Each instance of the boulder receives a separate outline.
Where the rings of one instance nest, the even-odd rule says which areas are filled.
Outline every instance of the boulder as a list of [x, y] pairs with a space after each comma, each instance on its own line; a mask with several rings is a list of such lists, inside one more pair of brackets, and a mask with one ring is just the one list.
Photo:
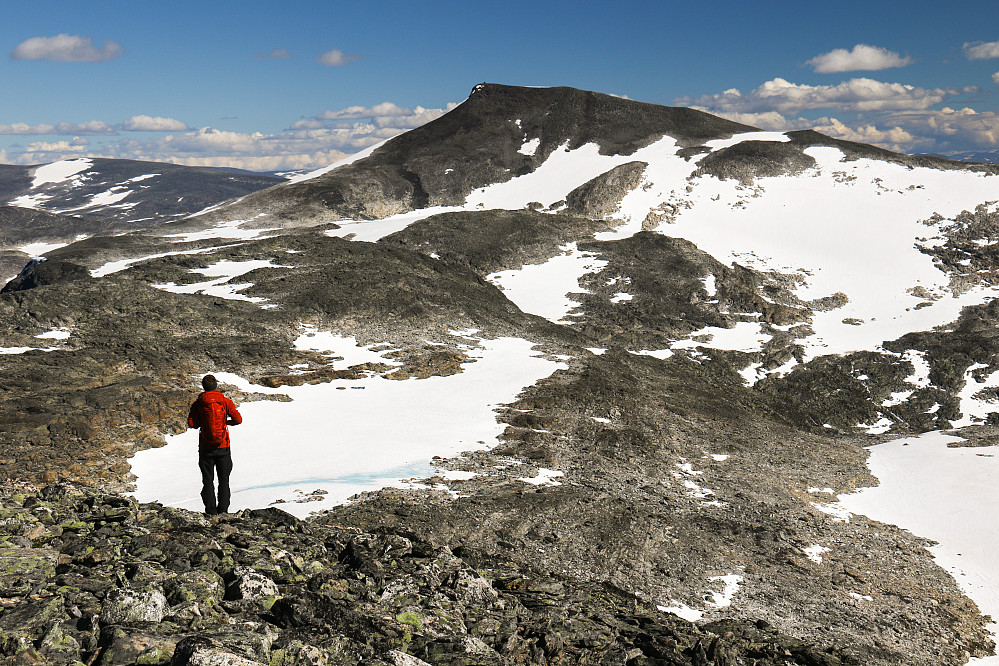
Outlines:
[[100, 620], [103, 625], [126, 624], [141, 622], [160, 622], [163, 618], [167, 608], [167, 601], [163, 593], [157, 590], [147, 591], [136, 590], [125, 588], [117, 588], [108, 592], [101, 607]]

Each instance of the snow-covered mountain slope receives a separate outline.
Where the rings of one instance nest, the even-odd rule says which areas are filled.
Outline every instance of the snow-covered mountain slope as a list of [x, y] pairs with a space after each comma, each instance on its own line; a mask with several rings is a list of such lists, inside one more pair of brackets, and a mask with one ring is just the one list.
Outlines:
[[[193, 438], [182, 422], [200, 374], [215, 371], [249, 418], [235, 432], [234, 508], [276, 503], [300, 514], [332, 507], [329, 519], [366, 528], [397, 529], [530, 568], [609, 583], [671, 612], [708, 622], [729, 616], [765, 620], [822, 646], [844, 646], [861, 663], [950, 664], [991, 649], [983, 618], [913, 535], [858, 517], [845, 521], [834, 497], [870, 482], [858, 441], [960, 425], [989, 437], [999, 368], [999, 302], [994, 300], [999, 180], [992, 167], [901, 155], [808, 132], [766, 133], [688, 109], [669, 109], [582, 91], [484, 85], [446, 116], [346, 161], [184, 220], [118, 236], [96, 235], [48, 251], [1, 295], [4, 473], [39, 480], [70, 478], [122, 488], [135, 472], [139, 496], [197, 509]], [[394, 484], [405, 488], [381, 490], [340, 506], [346, 495]]]
[[[565, 214], [604, 222], [607, 229], [566, 236], [561, 244], [482, 276], [504, 286], [508, 297], [530, 313], [555, 312], [558, 324], [601, 330], [606, 342], [663, 358], [673, 354], [725, 356], [750, 384], [778, 394], [818, 357], [873, 352], [860, 365], [880, 367], [822, 379], [873, 395], [861, 410], [801, 403], [785, 406], [801, 422], [843, 428], [862, 426], [873, 432], [985, 421], [993, 405], [959, 396], [961, 388], [972, 381], [988, 388], [990, 373], [999, 370], [990, 353], [965, 362], [975, 378], [935, 370], [937, 394], [918, 383], [912, 359], [929, 351], [893, 343], [912, 331], [932, 331], [973, 314], [993, 297], [991, 244], [999, 187], [995, 167], [902, 155], [869, 146], [831, 139], [810, 131], [779, 133], [756, 131], [692, 111], [651, 106], [592, 93], [482, 85], [462, 105], [443, 118], [334, 167], [212, 212], [216, 224], [230, 224], [257, 205], [254, 226], [335, 222], [340, 227], [327, 233], [365, 241], [414, 242], [427, 254], [453, 257], [451, 230], [415, 241], [407, 230], [436, 226], [432, 214], [532, 209], [560, 219]], [[655, 256], [639, 267], [585, 260], [610, 256], [620, 244], [656, 245], [658, 237], [688, 240], [717, 263], [699, 267], [669, 310], [656, 307], [664, 296], [662, 283], [636, 288], [630, 272], [656, 266]], [[524, 252], [517, 238], [476, 249], [480, 253]], [[460, 238], [489, 238], [488, 232], [466, 223]]]
[[189, 167], [174, 164], [98, 158], [78, 158], [30, 167], [0, 165], [0, 204], [93, 220], [145, 225], [172, 220], [199, 212], [213, 205], [283, 182], [281, 177], [224, 169]]
[[16, 274], [30, 258], [77, 240], [96, 235], [109, 235], [157, 225], [197, 213], [224, 202], [285, 181], [282, 177], [221, 169], [187, 167], [171, 164], [109, 159], [84, 159], [80, 158], [30, 167], [0, 165], [0, 276], [9, 277]]

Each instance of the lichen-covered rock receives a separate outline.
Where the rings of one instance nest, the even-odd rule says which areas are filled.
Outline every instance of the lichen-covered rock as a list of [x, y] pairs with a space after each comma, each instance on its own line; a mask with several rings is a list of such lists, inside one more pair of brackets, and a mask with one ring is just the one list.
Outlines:
[[241, 566], [235, 568], [231, 574], [232, 580], [226, 585], [225, 598], [231, 600], [243, 600], [250, 601], [278, 596], [279, 592], [278, 587], [274, 581], [260, 573], [250, 568]]
[[163, 593], [158, 590], [147, 591], [124, 588], [115, 588], [108, 593], [101, 607], [100, 619], [102, 624], [107, 625], [143, 622], [158, 622], [162, 620], [167, 608], [167, 601]]
[[176, 645], [181, 638], [180, 628], [174, 625], [154, 623], [133, 623], [129, 625], [110, 625], [103, 628], [100, 635], [100, 664], [132, 664], [159, 665], [168, 663], [173, 655]]
[[269, 662], [272, 643], [277, 634], [271, 627], [257, 623], [245, 623], [241, 625], [228, 626], [222, 629], [200, 633], [182, 640], [178, 643], [171, 662], [175, 666], [250, 666], [254, 664], [265, 664]]
[[391, 650], [382, 655], [382, 659], [393, 666], [431, 666], [430, 664], [412, 655], [396, 650]]

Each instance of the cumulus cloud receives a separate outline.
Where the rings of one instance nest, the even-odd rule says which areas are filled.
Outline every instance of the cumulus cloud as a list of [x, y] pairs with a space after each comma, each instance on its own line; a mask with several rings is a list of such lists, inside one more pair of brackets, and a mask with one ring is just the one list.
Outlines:
[[975, 149], [987, 150], [999, 148], [999, 112], [979, 112], [970, 108], [945, 108], [939, 109], [895, 111], [872, 118], [858, 119], [841, 119], [833, 117], [810, 119], [799, 117], [788, 118], [776, 112], [767, 112], [755, 114], [718, 113], [723, 117], [771, 131], [787, 131], [799, 129], [812, 129], [834, 138], [865, 143], [900, 152], [931, 152], [944, 153]]
[[993, 42], [982, 42], [965, 43], [963, 46], [964, 53], [968, 60], [982, 60], [999, 58], [999, 41]]
[[852, 50], [838, 49], [816, 56], [805, 63], [813, 66], [815, 72], [822, 73], [837, 73], [864, 70], [873, 71], [907, 66], [914, 60], [883, 48], [864, 44], [856, 44]]
[[698, 98], [682, 97], [674, 102], [679, 105], [706, 109], [713, 112], [752, 113], [775, 111], [782, 113], [796, 113], [800, 111], [829, 108], [844, 112], [862, 112], [924, 109], [939, 103], [953, 95], [978, 91], [975, 87], [939, 89], [927, 89], [905, 84], [881, 82], [867, 78], [854, 78], [836, 85], [815, 86], [795, 84], [781, 78], [775, 78], [744, 95], [737, 89], [730, 89], [718, 94], [705, 95]]
[[[812, 127], [812, 122], [802, 118], [790, 119], [775, 111], [754, 113], [726, 112], [718, 112], [714, 114], [732, 121], [769, 131], [787, 131], [793, 129], [803, 129]], [[693, 107], [705, 111], [709, 110], [699, 107]]]
[[342, 121], [364, 119], [377, 128], [403, 130], [411, 129], [427, 123], [440, 117], [458, 105], [451, 102], [442, 109], [428, 109], [420, 106], [410, 109], [391, 102], [383, 102], [370, 107], [362, 106], [352, 106], [337, 110], [327, 110], [317, 116], [297, 121], [291, 126], [292, 130], [306, 130], [344, 126]]
[[255, 57], [262, 59], [289, 59], [292, 57], [290, 52], [287, 49], [282, 48], [278, 49], [273, 49], [268, 55], [260, 52], [255, 53]]
[[345, 65], [351, 61], [362, 58], [359, 54], [350, 55], [344, 54], [340, 49], [333, 49], [323, 53], [317, 58], [320, 63], [326, 66], [341, 66]]
[[99, 48], [94, 44], [92, 38], [76, 35], [61, 34], [51, 37], [33, 37], [19, 44], [9, 56], [14, 60], [47, 60], [69, 62], [94, 62], [110, 60], [124, 54], [123, 48], [115, 42], [107, 40]]
[[121, 128], [126, 131], [167, 131], [171, 132], [186, 131], [189, 129], [186, 123], [171, 118], [157, 117], [153, 117], [146, 115], [138, 115], [125, 120]]
[[996, 73], [992, 75], [992, 82], [995, 84], [999, 85], [999, 72]]
[[112, 135], [116, 133], [113, 127], [102, 121], [93, 120], [80, 123], [61, 122], [56, 124], [43, 124], [29, 125], [25, 123], [0, 124], [0, 135], [75, 135], [79, 134], [100, 135]]
[[925, 137], [919, 137], [898, 126], [879, 127], [876, 123], [855, 123], [847, 124], [835, 118], [820, 118], [813, 123], [813, 129], [821, 133], [835, 138], [874, 145], [898, 152], [912, 152], [916, 147], [932, 145], [932, 139]]
[[914, 111], [893, 114], [884, 118], [885, 122], [897, 124], [910, 132], [933, 140], [939, 153], [949, 150], [965, 150], [970, 147], [984, 149], [999, 148], [999, 112], [979, 112], [970, 108], [955, 109], [946, 107], [938, 110]]
[[[324, 112], [318, 116], [298, 121], [290, 129], [276, 133], [241, 133], [206, 127], [194, 130], [174, 119], [145, 116], [135, 116], [116, 127], [130, 131], [168, 131], [172, 133], [151, 138], [135, 135], [85, 150], [88, 156], [166, 162], [197, 166], [219, 166], [261, 171], [308, 169], [325, 166], [351, 154], [437, 118], [457, 105], [448, 103], [445, 109], [430, 109], [419, 106], [410, 109], [388, 101], [370, 107], [356, 106]], [[70, 142], [57, 142], [44, 145], [38, 144], [22, 152], [9, 154], [7, 159], [22, 164], [35, 164], [54, 161], [79, 154], [81, 150]], [[39, 133], [52, 133], [56, 125], [30, 127], [25, 125], [16, 129], [47, 130]]]

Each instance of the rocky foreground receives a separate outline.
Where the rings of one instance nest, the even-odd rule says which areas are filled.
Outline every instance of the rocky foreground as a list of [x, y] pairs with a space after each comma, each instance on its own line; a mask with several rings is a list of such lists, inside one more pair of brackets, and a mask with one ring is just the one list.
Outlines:
[[210, 519], [192, 512], [137, 502], [117, 495], [99, 495], [67, 483], [39, 488], [7, 484], [0, 493], [0, 654], [11, 664], [313, 664], [567, 664], [664, 665], [806, 664], [811, 666], [861, 663], [834, 650], [822, 651], [780, 633], [764, 622], [725, 621], [696, 626], [606, 584], [588, 584], [535, 573], [507, 563], [420, 540], [400, 529], [371, 533], [327, 522], [301, 521], [276, 508], [252, 510]]

